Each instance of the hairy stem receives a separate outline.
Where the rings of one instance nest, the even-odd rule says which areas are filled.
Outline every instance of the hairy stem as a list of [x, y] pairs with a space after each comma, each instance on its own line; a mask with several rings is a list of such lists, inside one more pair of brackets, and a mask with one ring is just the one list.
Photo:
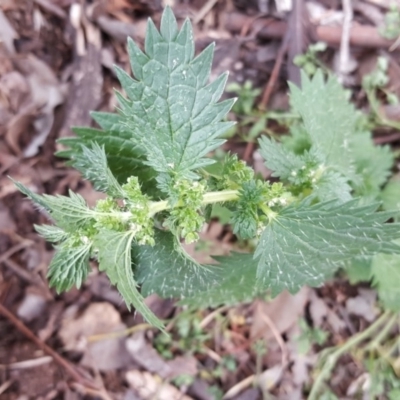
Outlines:
[[[225, 202], [230, 201], [234, 201], [238, 199], [239, 195], [239, 190], [226, 190], [224, 191], [209, 192], [203, 195], [202, 205]], [[157, 213], [165, 210], [173, 208], [169, 203], [167, 199], [162, 201], [154, 202], [150, 203], [149, 212], [149, 216], [152, 217]], [[178, 208], [180, 205], [178, 202]]]

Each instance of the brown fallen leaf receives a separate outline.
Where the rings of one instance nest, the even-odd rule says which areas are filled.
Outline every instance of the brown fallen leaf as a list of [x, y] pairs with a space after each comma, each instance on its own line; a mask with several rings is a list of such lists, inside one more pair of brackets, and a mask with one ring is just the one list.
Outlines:
[[313, 321], [313, 326], [317, 328], [322, 328], [325, 320], [332, 329], [334, 333], [338, 333], [346, 327], [345, 323], [326, 303], [323, 299], [317, 296], [316, 292], [313, 289], [310, 294], [310, 302], [309, 309], [312, 321]]
[[253, 317], [253, 322], [250, 331], [250, 338], [253, 340], [262, 337], [267, 341], [275, 337], [275, 334], [267, 323], [262, 314], [266, 315], [275, 328], [278, 333], [282, 334], [295, 324], [304, 313], [304, 309], [309, 297], [309, 288], [303, 287], [297, 294], [293, 295], [285, 291], [269, 302], [260, 301], [255, 309]]
[[9, 108], [12, 113], [17, 113], [22, 105], [30, 91], [29, 85], [27, 80], [22, 74], [17, 71], [11, 71], [1, 76], [0, 81], [0, 90], [1, 98], [6, 101]]
[[[120, 315], [116, 309], [109, 303], [102, 302], [100, 303], [91, 303], [80, 316], [76, 315], [77, 309], [73, 306], [65, 311], [59, 332], [59, 336], [64, 344], [66, 350], [72, 351], [83, 352], [84, 355], [81, 361], [82, 365], [103, 371], [112, 370], [125, 367], [130, 364], [130, 359], [125, 348], [125, 337], [112, 335], [112, 333], [126, 329], [126, 325], [122, 323]], [[102, 337], [99, 341], [89, 341], [89, 336], [100, 335], [105, 335], [110, 334], [109, 338]]]
[[47, 300], [40, 288], [33, 286], [27, 288], [24, 297], [17, 310], [17, 314], [23, 321], [28, 322], [33, 320], [41, 315], [45, 312]]
[[19, 36], [17, 32], [14, 29], [1, 9], [0, 10], [0, 42], [4, 43], [6, 48], [10, 53], [11, 54], [15, 53], [14, 40], [18, 38]]
[[363, 318], [369, 322], [373, 322], [376, 318], [379, 313], [379, 310], [376, 305], [376, 301], [377, 295], [376, 291], [370, 289], [366, 289], [358, 288], [359, 295], [355, 297], [348, 298], [346, 302], [346, 308], [349, 313]]
[[139, 331], [126, 340], [126, 349], [134, 361], [143, 368], [150, 372], [155, 373], [162, 378], [167, 379], [171, 379], [182, 374], [194, 376], [197, 374], [197, 362], [195, 358], [190, 356], [178, 357], [170, 361], [166, 361], [154, 348], [151, 344], [146, 341], [144, 331]]
[[[37, 154], [39, 147], [44, 143], [50, 132], [54, 121], [54, 109], [64, 101], [65, 91], [65, 86], [60, 84], [54, 73], [48, 65], [30, 53], [27, 57], [16, 57], [14, 62], [20, 72], [13, 71], [2, 77], [2, 88], [1, 92], [9, 99], [10, 107], [17, 112], [15, 116], [8, 122], [5, 138], [12, 151], [16, 154], [21, 154], [25, 157], [31, 157]], [[27, 144], [21, 150], [21, 141]], [[23, 140], [20, 138], [24, 136]]]

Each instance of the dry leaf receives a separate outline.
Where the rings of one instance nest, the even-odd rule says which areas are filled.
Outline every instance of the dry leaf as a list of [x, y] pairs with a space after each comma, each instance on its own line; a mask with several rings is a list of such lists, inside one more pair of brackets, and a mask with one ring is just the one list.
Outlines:
[[376, 299], [377, 295], [374, 290], [363, 289], [359, 289], [360, 295], [352, 298], [347, 299], [346, 304], [346, 308], [349, 313], [363, 318], [369, 322], [373, 322], [379, 313], [378, 309], [376, 307]]
[[262, 337], [266, 340], [273, 339], [274, 335], [263, 315], [267, 316], [269, 321], [273, 324], [276, 330], [281, 334], [288, 330], [293, 325], [297, 322], [304, 312], [304, 308], [308, 300], [309, 294], [309, 288], [303, 287], [297, 294], [293, 295], [287, 292], [283, 292], [270, 302], [259, 302], [256, 308], [253, 316], [254, 320], [250, 332], [250, 336], [252, 340]]
[[128, 383], [133, 390], [137, 392], [140, 397], [144, 400], [193, 400], [192, 398], [180, 392], [177, 388], [170, 384], [161, 380], [162, 379], [147, 372], [141, 372], [137, 370], [132, 370], [127, 372], [125, 376]]
[[[66, 310], [62, 319], [59, 335], [66, 349], [85, 353], [81, 363], [82, 365], [98, 369], [103, 371], [121, 368], [129, 365], [129, 355], [126, 353], [124, 336], [113, 336], [112, 333], [126, 329], [126, 325], [122, 323], [120, 315], [114, 307], [108, 303], [91, 303], [80, 316], [76, 318], [76, 309], [72, 308]], [[95, 341], [88, 341], [95, 335], [103, 335]]]
[[142, 331], [136, 333], [126, 341], [126, 347], [128, 352], [135, 362], [145, 369], [165, 379], [170, 379], [183, 374], [193, 376], [197, 374], [197, 362], [195, 358], [190, 356], [182, 357], [178, 357], [170, 361], [166, 361], [161, 356], [145, 338], [145, 333]]

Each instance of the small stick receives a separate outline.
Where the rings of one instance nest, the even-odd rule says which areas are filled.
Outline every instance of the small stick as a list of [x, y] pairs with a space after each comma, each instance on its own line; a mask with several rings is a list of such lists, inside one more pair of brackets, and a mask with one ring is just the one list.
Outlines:
[[193, 20], [193, 24], [196, 25], [207, 15], [218, 1], [219, 0], [208, 0], [198, 12], [196, 16]]
[[0, 364], [0, 370], [4, 370], [9, 369], [13, 370], [18, 369], [25, 369], [34, 368], [38, 366], [46, 364], [52, 361], [54, 359], [50, 356], [44, 356], [38, 358], [32, 359], [16, 362], [9, 364]]
[[17, 318], [7, 309], [0, 303], [0, 313], [6, 318], [22, 333], [33, 342], [42, 350], [53, 358], [55, 362], [65, 369], [68, 375], [76, 381], [80, 383], [93, 389], [98, 389], [94, 383], [83, 377], [78, 373], [73, 365], [68, 361], [56, 352], [49, 346], [43, 342], [24, 324]]
[[342, 0], [342, 4], [344, 15], [343, 25], [341, 39], [339, 57], [339, 79], [341, 83], [344, 83], [345, 77], [349, 74], [350, 70], [350, 33], [353, 17], [353, 11], [352, 7], [351, 0]]
[[275, 338], [280, 348], [281, 352], [281, 361], [283, 369], [287, 364], [288, 362], [288, 351], [284, 341], [281, 335], [276, 326], [273, 322], [268, 315], [263, 312], [262, 311], [261, 316], [262, 320], [267, 324]]
[[14, 254], [23, 249], [32, 245], [33, 243], [33, 241], [29, 240], [23, 240], [23, 241], [15, 245], [2, 254], [0, 256], [0, 263], [4, 262], [6, 260], [12, 256]]
[[12, 385], [13, 381], [12, 379], [9, 380], [4, 382], [0, 387], [0, 396], [3, 393]]
[[380, 137], [376, 137], [374, 138], [374, 142], [377, 146], [378, 145], [395, 142], [399, 140], [400, 140], [400, 133], [393, 133], [393, 134]]
[[287, 29], [278, 52], [274, 66], [271, 74], [263, 93], [262, 99], [260, 103], [259, 108], [264, 111], [267, 109], [267, 106], [272, 93], [273, 89], [278, 78], [279, 72], [285, 55], [288, 49], [290, 37], [290, 33], [289, 29]]

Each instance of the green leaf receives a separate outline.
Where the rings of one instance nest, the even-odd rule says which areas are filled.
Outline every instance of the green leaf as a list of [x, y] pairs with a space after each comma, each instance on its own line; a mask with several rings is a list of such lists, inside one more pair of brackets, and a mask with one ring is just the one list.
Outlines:
[[97, 142], [93, 142], [90, 148], [83, 146], [81, 153], [77, 153], [72, 161], [72, 165], [83, 175], [83, 177], [93, 183], [94, 188], [99, 191], [104, 192], [116, 198], [120, 198], [124, 197], [124, 192], [120, 185], [108, 167], [107, 157], [103, 146], [100, 146]]
[[348, 261], [344, 264], [344, 268], [347, 274], [349, 281], [352, 285], [356, 284], [360, 282], [369, 282], [371, 279], [371, 271], [372, 257], [358, 257]]
[[51, 286], [55, 287], [58, 293], [68, 290], [75, 285], [79, 289], [89, 273], [89, 261], [91, 249], [91, 243], [76, 245], [68, 240], [56, 248], [56, 252], [49, 266], [48, 273], [50, 287]]
[[[380, 254], [373, 257], [371, 271], [374, 285], [377, 289], [379, 297], [385, 308], [396, 312], [400, 311], [400, 255], [396, 254]], [[400, 244], [399, 240], [396, 244]]]
[[135, 273], [137, 280], [142, 286], [142, 293], [146, 296], [155, 293], [162, 297], [169, 298], [180, 297], [190, 297], [205, 290], [211, 285], [215, 284], [219, 280], [218, 266], [212, 265], [207, 266], [199, 264], [184, 252], [174, 237], [170, 232], [156, 231], [154, 246], [137, 246], [134, 248], [135, 260]]
[[378, 205], [358, 206], [356, 199], [346, 203], [338, 205], [334, 202], [327, 202], [311, 205], [306, 200], [297, 205], [293, 204], [283, 210], [271, 221], [262, 234], [255, 256], [259, 261], [257, 275], [261, 282], [270, 281], [272, 293], [276, 294], [285, 289], [295, 292], [305, 285], [316, 286], [320, 285], [335, 272], [342, 262], [357, 256], [369, 256], [380, 252], [387, 253], [400, 253], [400, 247], [390, 241], [394, 238], [400, 236], [399, 224], [383, 224], [392, 214], [375, 211]]
[[263, 136], [259, 141], [261, 149], [261, 154], [266, 161], [265, 165], [273, 171], [272, 176], [277, 177], [284, 181], [288, 181], [296, 185], [306, 185], [312, 188], [312, 196], [320, 201], [327, 201], [335, 199], [339, 202], [345, 202], [351, 200], [351, 188], [348, 183], [348, 179], [339, 173], [331, 169], [324, 169], [321, 176], [313, 180], [315, 175], [310, 173], [320, 168], [325, 168], [323, 163], [315, 153], [315, 149], [311, 151], [304, 151], [304, 154], [298, 155], [293, 152], [274, 140]]
[[352, 139], [351, 146], [352, 156], [357, 174], [362, 178], [354, 182], [355, 196], [364, 196], [367, 200], [374, 201], [378, 196], [382, 186], [387, 180], [390, 175], [394, 160], [394, 155], [389, 146], [378, 146], [373, 143], [371, 132], [358, 132]]
[[234, 123], [221, 121], [230, 109], [234, 100], [228, 100], [217, 103], [223, 91], [227, 78], [226, 74], [222, 75], [213, 82], [207, 85], [212, 59], [212, 47], [209, 47], [194, 59], [193, 33], [188, 20], [179, 32], [171, 10], [167, 7], [163, 14], [161, 25], [161, 35], [149, 20], [145, 45], [145, 54], [139, 51], [133, 43], [129, 44], [132, 67], [137, 73], [134, 80], [120, 68], [116, 68], [117, 74], [123, 88], [130, 99], [125, 99], [119, 94], [121, 120], [120, 124], [131, 135], [130, 140], [134, 142], [145, 156], [148, 164], [161, 174], [173, 171], [181, 176], [188, 176], [189, 172], [209, 164], [213, 160], [204, 157], [207, 153], [221, 145], [225, 141], [219, 138]]
[[287, 180], [300, 170], [305, 164], [303, 157], [295, 154], [273, 139], [266, 136], [264, 136], [259, 139], [260, 148], [261, 148], [260, 152], [265, 161], [265, 165], [273, 172], [272, 177], [279, 177], [283, 180]]
[[352, 189], [348, 183], [347, 179], [339, 173], [331, 170], [326, 170], [323, 174], [317, 181], [313, 186], [312, 196], [319, 199], [319, 201], [324, 201], [335, 200], [340, 203], [343, 203], [351, 200], [352, 198], [351, 193]]
[[163, 329], [163, 324], [152, 312], [145, 304], [143, 296], [139, 293], [136, 282], [133, 275], [132, 264], [132, 245], [135, 233], [132, 231], [122, 232], [118, 232], [107, 230], [101, 230], [94, 239], [94, 247], [98, 250], [99, 270], [105, 271], [111, 282], [117, 287], [129, 309], [132, 304], [137, 311], [141, 313], [148, 322], [159, 329]]
[[36, 231], [47, 241], [55, 243], [61, 242], [67, 239], [68, 237], [68, 233], [67, 233], [62, 229], [56, 226], [50, 225], [34, 225]]
[[87, 205], [82, 196], [71, 191], [69, 191], [69, 197], [60, 195], [53, 196], [45, 194], [41, 195], [35, 193], [20, 183], [18, 182], [14, 182], [18, 189], [40, 207], [47, 211], [59, 227], [68, 231], [74, 232], [78, 227], [85, 227], [94, 222], [95, 214]]
[[243, 184], [235, 209], [232, 213], [232, 217], [233, 233], [244, 239], [249, 239], [253, 238], [257, 235], [258, 225], [260, 220], [258, 212], [259, 206], [265, 196], [265, 192], [270, 189], [265, 184], [258, 181], [252, 180]]
[[282, 145], [287, 149], [290, 150], [296, 154], [299, 155], [303, 154], [305, 151], [309, 151], [311, 147], [311, 139], [305, 129], [304, 125], [296, 122], [289, 127], [290, 135], [283, 135], [281, 138]]
[[210, 285], [202, 292], [197, 294], [192, 297], [182, 300], [181, 303], [187, 305], [203, 309], [207, 307], [217, 307], [222, 304], [227, 305], [236, 304], [240, 302], [252, 301], [257, 296], [264, 294], [268, 289], [269, 283], [265, 282], [261, 285], [257, 285], [257, 261], [254, 260], [252, 254], [244, 254], [234, 253], [228, 257], [214, 257], [219, 263], [219, 275], [218, 284]]
[[72, 159], [69, 164], [74, 164], [74, 159], [82, 159], [82, 147], [89, 147], [94, 142], [103, 147], [107, 157], [107, 163], [112, 173], [120, 184], [125, 183], [128, 177], [133, 175], [139, 177], [142, 188], [149, 192], [155, 185], [155, 174], [153, 170], [144, 164], [145, 160], [145, 156], [131, 139], [131, 133], [120, 124], [122, 118], [117, 114], [94, 112], [90, 114], [95, 120], [104, 129], [102, 130], [91, 128], [74, 128], [73, 130], [77, 136], [59, 139], [58, 142], [69, 147], [69, 149], [57, 152], [58, 156]]
[[186, 20], [179, 32], [172, 10], [167, 7], [162, 18], [161, 35], [150, 19], [148, 24], [144, 54], [132, 40], [128, 40], [128, 48], [131, 64], [135, 78], [132, 78], [120, 68], [115, 68], [123, 88], [128, 95], [128, 99], [117, 93], [120, 104], [119, 114], [99, 113], [92, 113], [93, 117], [103, 130], [88, 128], [75, 128], [76, 138], [64, 138], [59, 141], [70, 148], [57, 154], [72, 159], [73, 165], [82, 161], [85, 157], [82, 153], [82, 146], [88, 147], [94, 141], [105, 148], [109, 168], [120, 184], [124, 183], [129, 176], [134, 175], [139, 177], [141, 185], [147, 194], [155, 194], [155, 170], [159, 173], [174, 173], [181, 176], [194, 177], [192, 171], [212, 163], [211, 159], [205, 157], [209, 151], [213, 150], [224, 142], [221, 137], [234, 123], [221, 121], [230, 109], [234, 100], [228, 100], [218, 103], [226, 82], [227, 74], [222, 75], [211, 84], [207, 85], [211, 67], [214, 46], [210, 45], [198, 56], [194, 59], [194, 41], [190, 21]]
[[228, 224], [231, 220], [232, 216], [232, 211], [228, 208], [217, 203], [212, 206], [212, 207], [210, 215], [210, 219], [212, 218], [216, 218], [219, 220], [220, 224], [224, 225]]
[[400, 176], [395, 176], [389, 181], [382, 191], [380, 195], [380, 199], [382, 200], [382, 205], [383, 209], [390, 211], [399, 210], [400, 213]]
[[349, 102], [347, 93], [339, 83], [335, 77], [330, 75], [325, 83], [323, 73], [320, 69], [315, 74], [313, 78], [310, 79], [302, 72], [301, 89], [293, 84], [289, 83], [290, 89], [290, 98], [293, 109], [299, 113], [302, 118], [305, 128], [311, 139], [312, 144], [311, 149], [321, 156], [327, 166], [333, 167], [345, 176], [350, 178], [354, 173], [354, 166], [352, 162], [350, 142], [356, 126], [358, 115], [353, 105]]

